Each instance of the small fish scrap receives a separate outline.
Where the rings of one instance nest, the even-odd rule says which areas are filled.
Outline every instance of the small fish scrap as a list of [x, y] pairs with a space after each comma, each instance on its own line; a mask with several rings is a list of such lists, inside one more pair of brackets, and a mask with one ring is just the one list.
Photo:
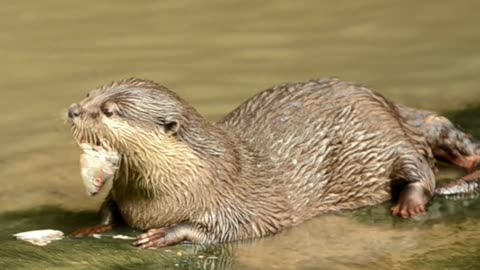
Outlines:
[[91, 196], [95, 196], [109, 180], [113, 179], [119, 167], [120, 156], [117, 152], [88, 144], [85, 143], [80, 145], [83, 151], [80, 157], [81, 176], [87, 192]]
[[13, 236], [20, 240], [22, 240], [38, 246], [44, 246], [54, 241], [63, 239], [64, 235], [64, 233], [60, 231], [56, 230], [47, 229], [45, 230], [38, 230], [30, 231], [14, 234]]

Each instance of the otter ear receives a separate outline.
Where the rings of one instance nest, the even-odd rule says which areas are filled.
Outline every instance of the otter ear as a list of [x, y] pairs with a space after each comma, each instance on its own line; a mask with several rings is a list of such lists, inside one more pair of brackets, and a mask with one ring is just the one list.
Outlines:
[[176, 120], [167, 120], [164, 125], [166, 133], [172, 135], [174, 135], [178, 133], [180, 128], [180, 125], [178, 121]]

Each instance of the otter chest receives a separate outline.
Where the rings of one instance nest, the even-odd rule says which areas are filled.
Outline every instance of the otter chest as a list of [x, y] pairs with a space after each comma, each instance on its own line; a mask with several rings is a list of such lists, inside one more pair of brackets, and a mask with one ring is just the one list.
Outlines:
[[172, 225], [183, 221], [180, 210], [176, 209], [175, 205], [166, 203], [164, 200], [157, 198], [150, 198], [141, 196], [137, 194], [128, 194], [128, 192], [114, 192], [113, 195], [114, 199], [117, 204], [123, 219], [126, 223], [128, 225], [133, 228], [145, 230], [153, 228], [158, 228]]

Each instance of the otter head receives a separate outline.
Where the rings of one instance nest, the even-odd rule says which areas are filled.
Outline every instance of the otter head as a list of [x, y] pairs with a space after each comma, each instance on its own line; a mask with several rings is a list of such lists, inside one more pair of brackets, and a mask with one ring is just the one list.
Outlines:
[[[147, 179], [150, 183], [155, 179], [172, 178], [186, 172], [194, 173], [198, 158], [194, 155], [190, 145], [183, 139], [190, 129], [203, 121], [200, 115], [174, 93], [166, 88], [153, 82], [137, 79], [129, 79], [111, 83], [90, 92], [81, 102], [71, 105], [68, 111], [68, 117], [72, 130], [74, 138], [78, 144], [89, 144], [119, 153], [121, 157], [123, 167], [127, 166], [139, 178]], [[186, 178], [185, 174], [180, 176]]]

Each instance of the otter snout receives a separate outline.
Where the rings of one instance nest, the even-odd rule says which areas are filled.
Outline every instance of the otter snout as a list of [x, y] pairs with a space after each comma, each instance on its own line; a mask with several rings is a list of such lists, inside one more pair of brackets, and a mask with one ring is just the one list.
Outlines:
[[79, 117], [82, 113], [82, 109], [79, 104], [72, 104], [69, 108], [67, 113], [69, 118], [72, 119]]

